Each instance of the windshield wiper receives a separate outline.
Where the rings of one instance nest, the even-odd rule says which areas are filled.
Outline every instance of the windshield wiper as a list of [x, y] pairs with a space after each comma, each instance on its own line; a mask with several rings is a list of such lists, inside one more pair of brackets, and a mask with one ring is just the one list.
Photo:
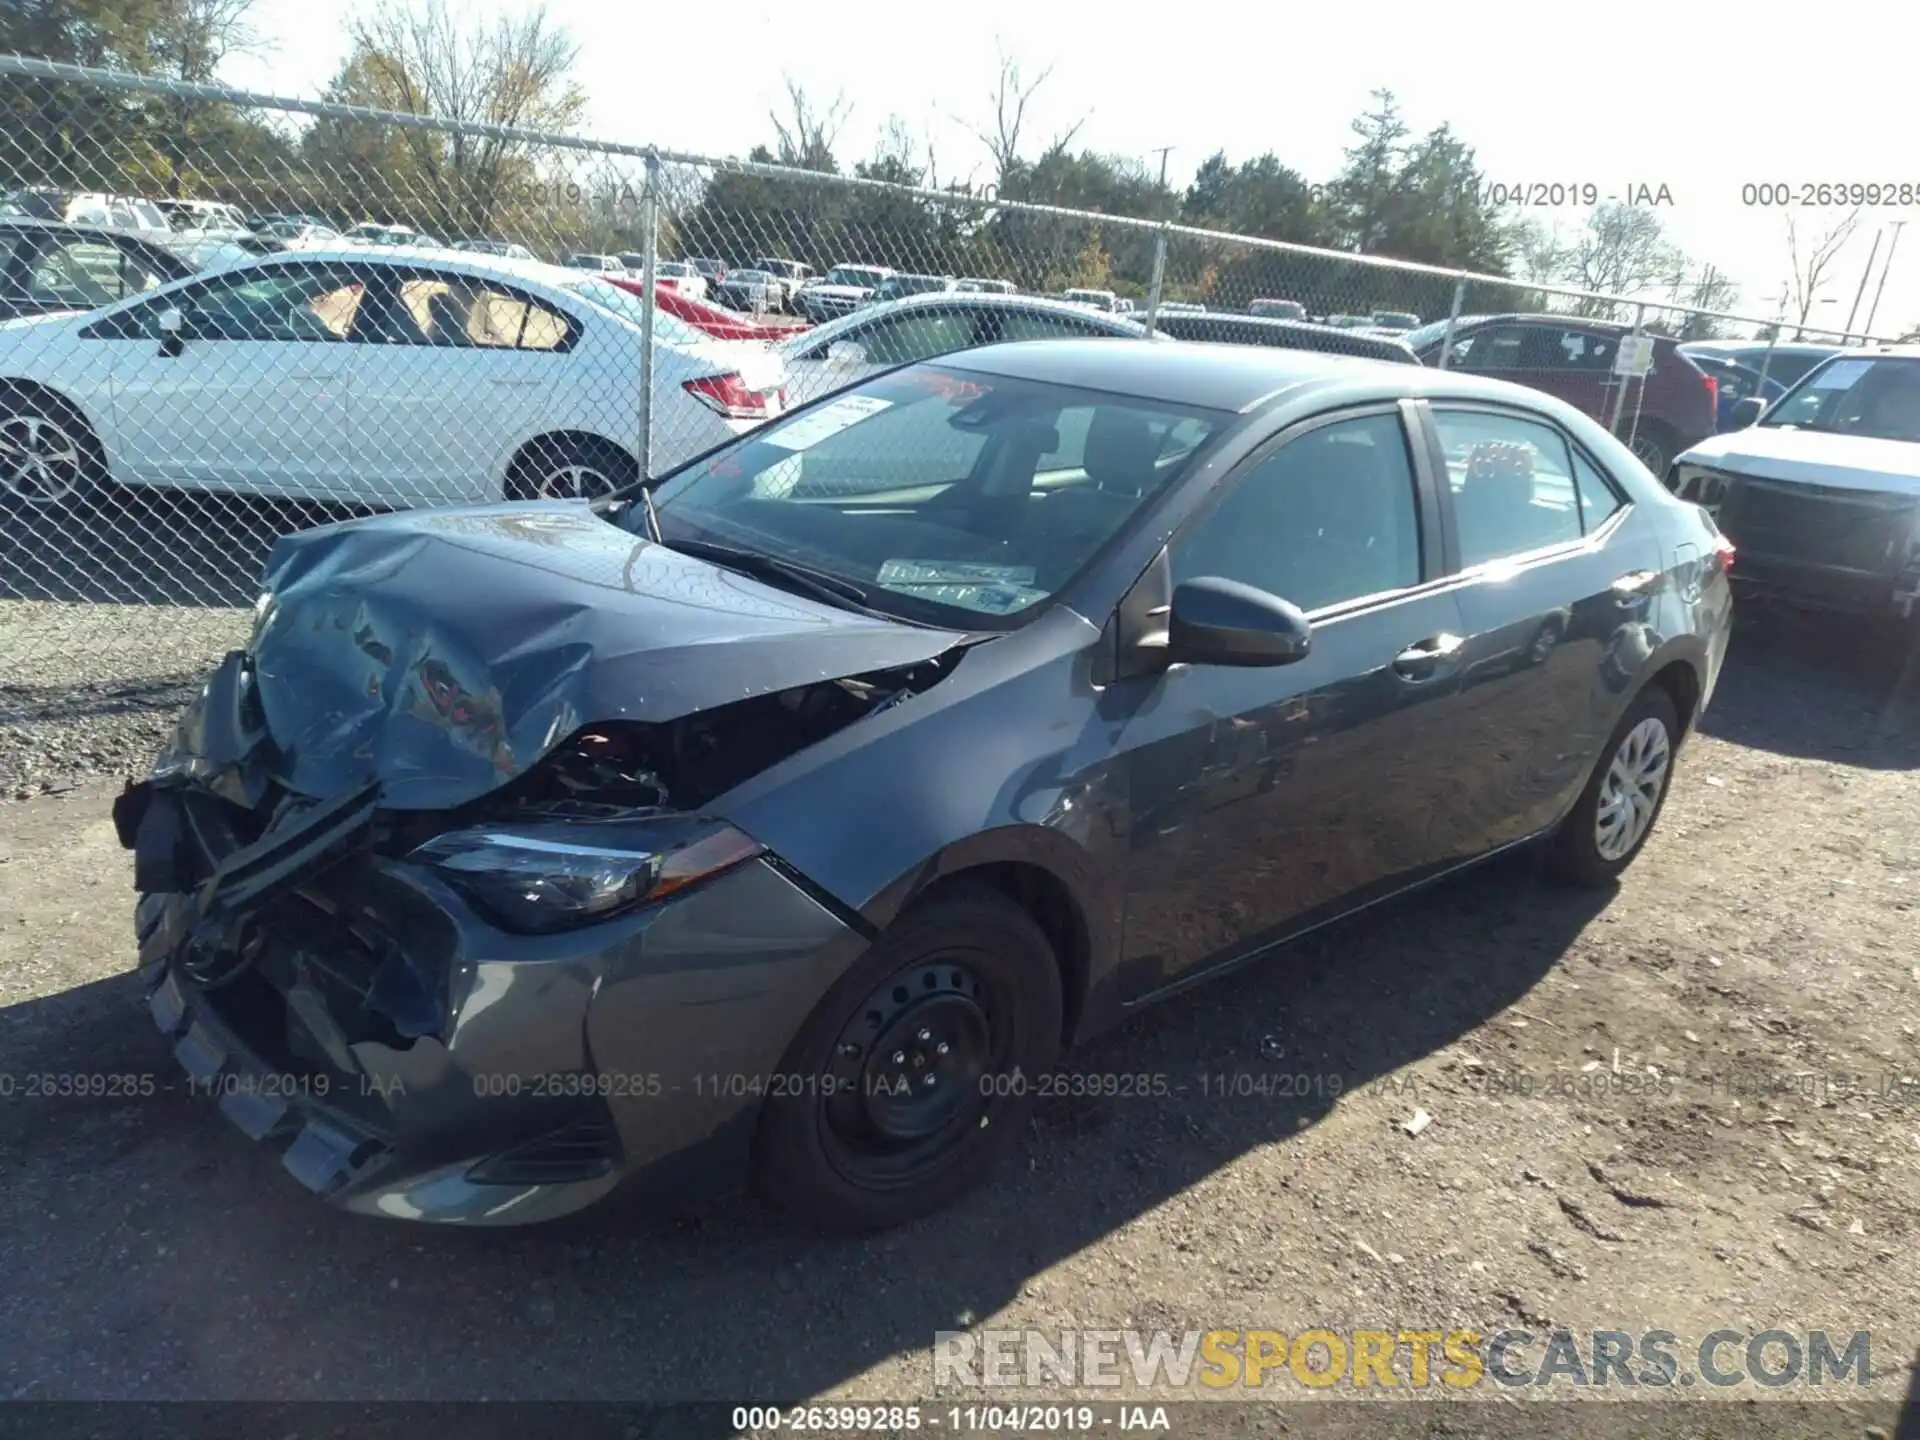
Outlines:
[[683, 539], [670, 542], [662, 541], [668, 548], [711, 561], [759, 578], [780, 581], [829, 602], [883, 618], [896, 619], [869, 605], [869, 591], [859, 585], [828, 572], [764, 553], [704, 540]]

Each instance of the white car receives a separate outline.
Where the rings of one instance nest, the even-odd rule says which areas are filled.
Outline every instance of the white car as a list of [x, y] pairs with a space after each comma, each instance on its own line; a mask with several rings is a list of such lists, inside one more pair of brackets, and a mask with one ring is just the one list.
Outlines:
[[[0, 505], [62, 506], [96, 485], [146, 485], [382, 506], [600, 494], [636, 477], [644, 312], [640, 300], [587, 272], [443, 251], [339, 249], [280, 254], [171, 284], [103, 309], [0, 324]], [[712, 341], [663, 312], [654, 314], [651, 471], [656, 475], [781, 413], [784, 376], [779, 357], [761, 343]]]
[[164, 199], [151, 202], [176, 232], [229, 232], [246, 229], [245, 214], [239, 207], [226, 202], [186, 199]]
[[863, 304], [883, 282], [895, 274], [893, 268], [855, 264], [839, 264], [832, 267], [822, 279], [801, 289], [793, 300], [798, 310], [815, 323], [823, 323], [851, 313]]
[[[692, 264], [686, 262], [658, 260], [655, 265], [656, 283], [666, 286], [693, 300], [706, 300], [708, 292], [707, 281]], [[645, 273], [642, 268], [631, 270], [637, 276]], [[635, 258], [644, 260], [643, 256]]]
[[936, 292], [875, 304], [775, 344], [786, 369], [788, 403], [799, 405], [887, 368], [985, 344], [1044, 339], [1104, 337], [1148, 339], [1145, 328], [1129, 320], [1049, 298], [980, 293]]
[[391, 225], [374, 222], [365, 222], [349, 227], [340, 237], [342, 243], [387, 247], [441, 248], [441, 243], [435, 238], [404, 225]]
[[1750, 396], [1734, 406], [1733, 422], [1742, 427], [1710, 438], [1677, 456], [1667, 479], [1677, 495], [1705, 507], [1736, 549], [1735, 594], [1772, 596], [1798, 605], [1910, 621], [1920, 609], [1920, 346], [1892, 346], [1841, 352], [1821, 362], [1769, 406]]
[[1118, 298], [1114, 291], [1088, 288], [1072, 288], [1064, 291], [1061, 298], [1065, 302], [1097, 311], [1112, 313], [1118, 310]]

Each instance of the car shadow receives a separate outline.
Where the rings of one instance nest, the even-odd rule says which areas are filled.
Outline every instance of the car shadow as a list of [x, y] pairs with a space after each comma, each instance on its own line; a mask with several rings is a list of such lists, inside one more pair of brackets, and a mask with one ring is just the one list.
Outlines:
[[[0, 1043], [18, 1073], [154, 1076], [153, 1095], [18, 1099], [0, 1112], [0, 1167], [15, 1174], [9, 1231], [38, 1257], [30, 1306], [34, 1333], [0, 1348], [0, 1378], [37, 1396], [199, 1398], [234, 1392], [265, 1397], [792, 1399], [817, 1394], [897, 1354], [926, 1353], [935, 1333], [990, 1318], [1039, 1276], [1257, 1148], [1290, 1143], [1360, 1088], [1448, 1045], [1529, 992], [1608, 898], [1538, 883], [1530, 856], [1513, 854], [1451, 884], [1368, 911], [1140, 1016], [1066, 1062], [1072, 1075], [1145, 1077], [1126, 1094], [1048, 1100], [997, 1180], [947, 1212], [885, 1236], [845, 1239], [805, 1231], [751, 1197], [728, 1198], [680, 1216], [606, 1218], [532, 1231], [446, 1231], [345, 1217], [309, 1196], [199, 1099], [185, 1094], [130, 975], [0, 1010]], [[119, 1349], [156, 1314], [179, 1317], [129, 1370]], [[112, 1286], [56, 1282], [125, 1249]]]
[[194, 607], [243, 607], [253, 603], [263, 565], [275, 541], [284, 534], [372, 511], [210, 492], [177, 492], [146, 487], [114, 487], [72, 507], [52, 510], [17, 507], [0, 530], [0, 599]]
[[1920, 629], [1797, 610], [1778, 605], [1747, 603], [1738, 609], [1732, 645], [1711, 705], [1701, 720], [1700, 732], [1735, 744], [1791, 757], [1826, 760], [1874, 769], [1910, 769], [1920, 765]]

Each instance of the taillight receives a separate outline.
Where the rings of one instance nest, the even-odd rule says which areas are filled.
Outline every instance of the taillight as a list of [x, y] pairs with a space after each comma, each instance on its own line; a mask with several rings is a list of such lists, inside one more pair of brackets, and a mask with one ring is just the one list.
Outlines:
[[1732, 542], [1723, 535], [1718, 537], [1711, 553], [1710, 562], [1711, 566], [1717, 573], [1724, 574], [1730, 572], [1733, 567], [1736, 551]]
[[694, 397], [723, 416], [740, 419], [770, 419], [783, 405], [782, 391], [755, 391], [748, 388], [737, 373], [726, 373], [686, 381], [683, 388]]
[[1709, 374], [1702, 374], [1707, 393], [1709, 413], [1717, 419], [1718, 389], [1716, 378]]

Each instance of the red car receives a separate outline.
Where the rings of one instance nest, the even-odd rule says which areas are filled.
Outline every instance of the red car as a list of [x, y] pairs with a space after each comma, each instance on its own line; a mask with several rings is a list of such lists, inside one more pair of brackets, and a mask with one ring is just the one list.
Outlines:
[[[776, 341], [807, 327], [805, 322], [773, 319], [761, 320], [707, 301], [691, 298], [672, 285], [656, 282], [656, 303], [661, 310], [697, 328], [715, 339]], [[645, 298], [644, 283], [641, 279], [608, 274], [597, 278]]]
[[[1592, 319], [1542, 314], [1460, 316], [1455, 323], [1451, 368], [1513, 382], [1557, 396], [1606, 425], [1612, 418], [1622, 381], [1612, 372], [1619, 341], [1632, 332], [1628, 326]], [[1663, 480], [1673, 457], [1717, 432], [1718, 383], [1666, 337], [1654, 337], [1653, 364], [1644, 381], [1628, 380], [1624, 407], [1638, 406], [1637, 421], [1625, 407], [1618, 434], [1651, 471]], [[1447, 325], [1443, 319], [1401, 336], [1426, 364], [1437, 364]]]

